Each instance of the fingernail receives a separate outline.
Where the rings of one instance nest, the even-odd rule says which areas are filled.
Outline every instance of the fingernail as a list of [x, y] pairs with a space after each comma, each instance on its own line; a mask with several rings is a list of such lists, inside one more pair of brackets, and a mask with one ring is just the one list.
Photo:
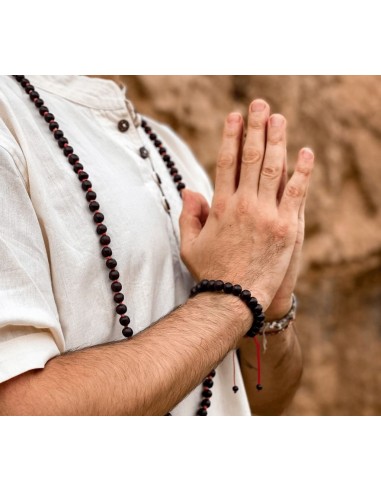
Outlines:
[[266, 104], [261, 100], [256, 100], [252, 102], [251, 107], [251, 112], [259, 112], [264, 111], [265, 107], [266, 109]]
[[228, 122], [231, 123], [238, 123], [240, 121], [241, 117], [240, 113], [230, 113], [228, 117]]
[[302, 155], [305, 160], [310, 160], [314, 158], [314, 154], [312, 150], [309, 148], [304, 148], [302, 151]]
[[280, 127], [283, 125], [284, 119], [281, 115], [272, 115], [270, 119], [271, 125], [273, 127]]

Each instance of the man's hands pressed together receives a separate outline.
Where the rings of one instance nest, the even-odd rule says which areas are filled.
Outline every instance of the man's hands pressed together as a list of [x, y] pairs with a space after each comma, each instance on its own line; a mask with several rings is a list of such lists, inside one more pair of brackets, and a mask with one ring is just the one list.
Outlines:
[[[306, 197], [314, 160], [313, 152], [307, 148], [300, 150], [294, 173], [289, 181], [287, 176], [286, 121], [283, 116], [275, 114], [271, 116], [268, 104], [262, 100], [255, 100], [250, 106], [245, 140], [242, 116], [234, 113], [226, 119], [222, 144], [217, 164], [215, 195], [211, 210], [202, 196], [186, 190], [184, 194], [184, 211], [181, 219], [183, 259], [196, 279], [212, 278], [240, 284], [259, 299], [266, 311], [266, 320], [281, 319], [291, 307], [291, 296], [295, 288], [304, 236], [304, 217]], [[302, 371], [302, 355], [293, 324], [286, 331], [268, 338], [268, 350], [262, 359], [262, 380], [265, 391], [258, 393], [256, 389], [257, 371], [255, 347], [251, 339], [242, 338], [239, 343], [241, 368], [252, 411], [257, 414], [280, 414], [291, 400], [298, 386]]]
[[213, 278], [239, 284], [257, 297], [268, 314], [277, 316], [286, 314], [291, 304], [291, 296], [295, 283], [303, 231], [304, 204], [314, 160], [312, 152], [308, 149], [301, 150], [293, 175], [287, 183], [286, 158], [286, 121], [284, 117], [276, 114], [269, 116], [269, 107], [263, 100], [256, 100], [251, 104], [248, 118], [246, 139], [243, 143], [244, 124], [240, 114], [233, 113], [228, 116], [225, 125], [222, 146], [218, 157], [214, 200], [210, 210], [202, 196], [187, 190], [183, 191], [184, 207], [180, 221], [182, 237], [182, 258], [196, 279]]

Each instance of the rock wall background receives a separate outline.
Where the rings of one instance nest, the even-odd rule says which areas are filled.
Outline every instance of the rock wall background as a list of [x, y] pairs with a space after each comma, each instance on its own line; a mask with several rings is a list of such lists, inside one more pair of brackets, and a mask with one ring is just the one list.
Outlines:
[[125, 76], [130, 98], [139, 111], [170, 124], [188, 143], [212, 177], [224, 118], [229, 111], [238, 110], [246, 114], [248, 104], [255, 97], [263, 97], [270, 103], [273, 111], [282, 113], [288, 118], [289, 138], [289, 161], [292, 166], [299, 148], [307, 144], [315, 150], [317, 161], [307, 208], [307, 226], [303, 265], [297, 290], [300, 303], [297, 326], [304, 354], [305, 368], [301, 386], [290, 408], [285, 413], [289, 415], [381, 415], [381, 115], [381, 77], [371, 76]]

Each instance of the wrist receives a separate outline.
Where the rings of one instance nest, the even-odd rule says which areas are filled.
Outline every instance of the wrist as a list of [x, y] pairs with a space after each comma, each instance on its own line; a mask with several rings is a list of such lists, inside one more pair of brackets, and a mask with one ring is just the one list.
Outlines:
[[276, 320], [270, 321], [265, 321], [263, 328], [260, 333], [260, 335], [263, 335], [264, 350], [266, 350], [267, 340], [267, 335], [277, 335], [286, 331], [290, 324], [294, 321], [296, 316], [297, 302], [296, 296], [292, 293], [292, 304], [290, 309], [286, 315]]
[[223, 322], [228, 323], [230, 327], [234, 330], [238, 338], [240, 338], [244, 336], [250, 328], [253, 322], [253, 316], [250, 310], [240, 298], [230, 295], [224, 295], [218, 292], [201, 292], [196, 296], [190, 298], [188, 302], [193, 303], [202, 303], [203, 308], [206, 310], [208, 315], [213, 314]]
[[[263, 312], [263, 307], [256, 297], [252, 296], [251, 291], [244, 289], [238, 284], [233, 284], [230, 282], [225, 282], [221, 280], [212, 280], [204, 279], [191, 289], [190, 296], [193, 297], [204, 292], [216, 293], [220, 296], [221, 294], [231, 296], [241, 302], [234, 304], [237, 308], [240, 304], [246, 306], [250, 312], [253, 319], [250, 328], [246, 333], [247, 336], [254, 337], [259, 333], [265, 322], [265, 316]], [[242, 307], [240, 309], [241, 312]]]
[[292, 294], [288, 297], [283, 299], [278, 300], [274, 300], [265, 312], [267, 322], [275, 321], [283, 318], [291, 310], [292, 304], [293, 299]]

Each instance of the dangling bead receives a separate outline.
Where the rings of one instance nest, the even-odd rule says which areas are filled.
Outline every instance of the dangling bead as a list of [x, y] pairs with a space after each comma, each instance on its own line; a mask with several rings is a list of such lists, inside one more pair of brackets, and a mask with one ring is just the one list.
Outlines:
[[233, 385], [232, 389], [234, 393], [237, 393], [239, 389], [237, 385], [236, 384], [236, 378], [235, 361], [235, 351], [232, 352], [233, 366]]

